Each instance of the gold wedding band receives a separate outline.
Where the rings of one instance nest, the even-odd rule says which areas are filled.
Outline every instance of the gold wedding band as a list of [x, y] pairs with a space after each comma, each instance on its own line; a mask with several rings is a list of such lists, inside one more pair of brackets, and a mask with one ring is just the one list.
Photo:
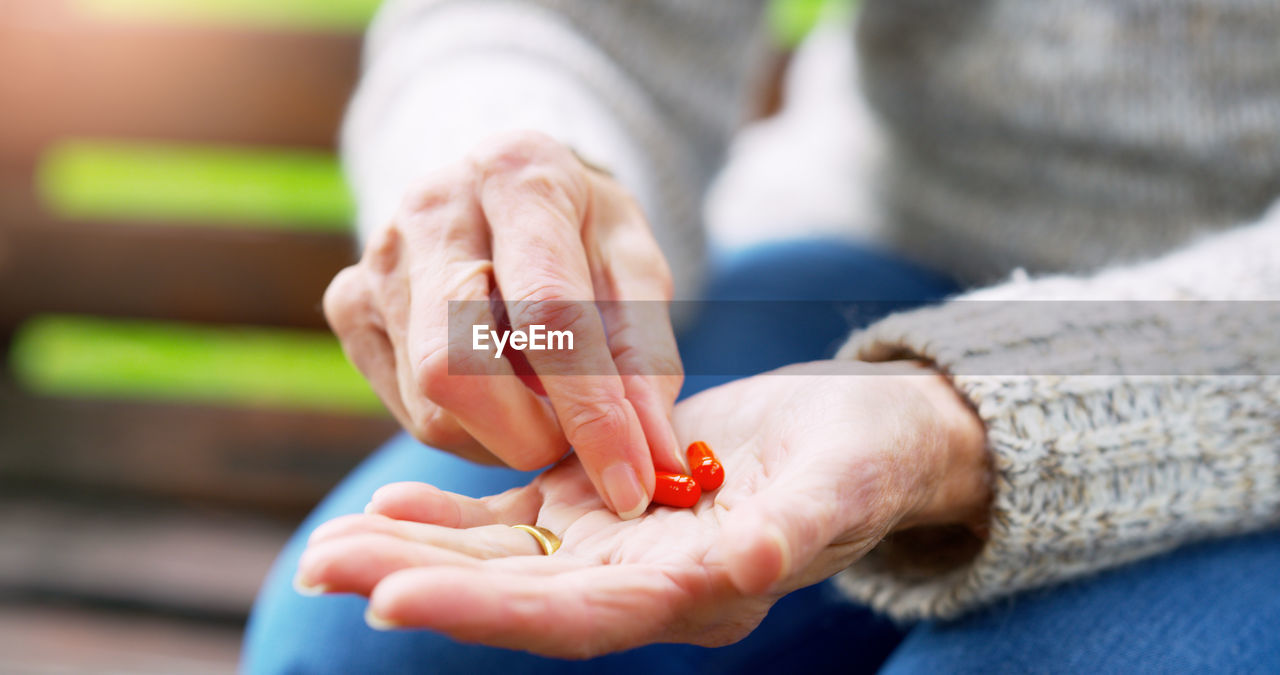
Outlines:
[[527, 532], [537, 541], [545, 555], [550, 555], [560, 548], [561, 544], [561, 540], [553, 533], [545, 528], [534, 525], [517, 524], [510, 527]]

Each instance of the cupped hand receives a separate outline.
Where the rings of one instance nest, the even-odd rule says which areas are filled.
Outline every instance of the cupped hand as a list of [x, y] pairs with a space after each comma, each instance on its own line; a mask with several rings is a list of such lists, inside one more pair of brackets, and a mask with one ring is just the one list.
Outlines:
[[[325, 313], [347, 354], [402, 425], [420, 441], [467, 458], [527, 470], [552, 464], [574, 447], [586, 476], [616, 513], [633, 518], [645, 509], [653, 492], [655, 467], [678, 471], [682, 465], [669, 417], [683, 377], [665, 302], [672, 298], [671, 275], [639, 206], [610, 176], [586, 166], [568, 149], [546, 136], [521, 132], [494, 139], [463, 162], [432, 177], [411, 192], [392, 222], [369, 242], [362, 260], [336, 276], [325, 296]], [[505, 300], [514, 331], [540, 325], [547, 331], [569, 331], [576, 337], [573, 351], [523, 351], [536, 379], [526, 387], [507, 358], [467, 357], [464, 349], [450, 353], [449, 301], [459, 301], [467, 323], [499, 327], [488, 301]], [[451, 358], [461, 355], [466, 366], [450, 374]], [[605, 303], [607, 309], [592, 311], [592, 301], [630, 301]]]
[[[749, 634], [780, 595], [829, 577], [858, 559], [891, 531], [916, 525], [981, 522], [988, 492], [982, 426], [943, 379], [912, 363], [874, 365], [822, 362], [791, 367], [706, 391], [676, 407], [675, 426], [680, 439], [709, 441], [725, 466], [726, 483], [689, 510], [656, 506], [634, 520], [620, 520], [598, 499], [578, 458], [570, 456], [528, 485], [480, 500], [457, 496], [420, 483], [396, 483], [378, 490], [365, 514], [339, 518], [317, 528], [301, 561], [296, 582], [303, 591], [357, 593], [370, 597], [369, 620], [373, 626], [429, 628], [462, 640], [562, 657], [587, 657], [656, 642], [723, 645]], [[560, 535], [564, 545], [555, 553], [544, 557], [533, 537], [510, 526], [534, 523]]]

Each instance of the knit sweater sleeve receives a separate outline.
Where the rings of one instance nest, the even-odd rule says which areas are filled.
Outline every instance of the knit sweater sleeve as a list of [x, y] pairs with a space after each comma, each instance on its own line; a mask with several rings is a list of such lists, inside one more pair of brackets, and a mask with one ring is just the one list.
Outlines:
[[1168, 550], [1190, 540], [1266, 528], [1280, 521], [1280, 340], [1280, 208], [1275, 207], [1258, 222], [1199, 242], [1150, 262], [1108, 269], [1093, 275], [1016, 279], [933, 307], [890, 316], [851, 338], [838, 357], [874, 361], [908, 358], [929, 361], [952, 381], [985, 423], [994, 479], [988, 536], [974, 557], [953, 565], [953, 546], [922, 544], [923, 536], [889, 538], [838, 578], [843, 588], [855, 597], [900, 618], [949, 617], [1013, 592], [1065, 580]]
[[388, 222], [410, 185], [431, 171], [461, 159], [481, 141], [502, 131], [538, 130], [566, 143], [587, 161], [611, 171], [633, 193], [644, 210], [671, 265], [678, 295], [689, 295], [702, 257], [701, 197], [738, 122], [757, 56], [765, 42], [759, 29], [762, 0], [711, 3], [658, 0], [601, 3], [596, 0], [388, 0], [370, 31], [365, 52], [365, 71], [345, 122], [342, 146], [347, 173], [357, 197], [359, 231], [364, 238]]

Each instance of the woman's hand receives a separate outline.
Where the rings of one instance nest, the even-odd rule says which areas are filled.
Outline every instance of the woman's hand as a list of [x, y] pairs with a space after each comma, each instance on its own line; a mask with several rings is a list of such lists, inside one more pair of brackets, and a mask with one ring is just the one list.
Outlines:
[[[613, 510], [625, 518], [644, 512], [654, 488], [654, 467], [679, 471], [682, 464], [669, 417], [683, 378], [669, 318], [651, 302], [610, 303], [604, 322], [589, 301], [670, 301], [672, 294], [670, 271], [637, 204], [611, 177], [584, 166], [569, 150], [544, 135], [525, 133], [498, 137], [461, 164], [429, 179], [409, 195], [393, 222], [370, 242], [361, 261], [337, 275], [325, 296], [325, 313], [348, 355], [402, 425], [419, 440], [476, 461], [503, 463], [523, 471], [549, 465], [574, 447], [586, 476]], [[511, 361], [482, 357], [466, 361], [468, 375], [450, 374], [449, 301], [477, 301], [467, 323], [499, 327], [486, 303], [498, 295], [513, 306], [509, 322], [516, 331], [540, 324], [548, 331], [571, 331], [576, 338], [574, 351], [525, 351], [544, 399], [515, 377]]]
[[[458, 639], [564, 657], [586, 657], [660, 641], [722, 646], [749, 634], [780, 595], [829, 577], [857, 560], [891, 531], [924, 524], [982, 524], [988, 493], [983, 427], [946, 381], [914, 363], [870, 364], [824, 362], [790, 367], [707, 391], [676, 407], [676, 432], [683, 441], [705, 440], [717, 451], [726, 471], [726, 483], [691, 509], [654, 508], [638, 519], [622, 521], [603, 507], [577, 458], [571, 456], [524, 487], [479, 500], [446, 493], [424, 484], [398, 483], [377, 491], [366, 515], [345, 516], [317, 528], [300, 563], [297, 582], [303, 590], [369, 595], [371, 626], [432, 628]], [[508, 525], [537, 524], [560, 535], [561, 550], [544, 557], [531, 536]]]

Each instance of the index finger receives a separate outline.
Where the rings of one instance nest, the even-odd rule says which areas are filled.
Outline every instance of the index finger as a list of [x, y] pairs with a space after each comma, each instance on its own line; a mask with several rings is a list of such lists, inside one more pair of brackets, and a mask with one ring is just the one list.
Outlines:
[[518, 559], [493, 559], [470, 566], [427, 566], [393, 572], [380, 580], [371, 593], [368, 615], [371, 625], [390, 628], [399, 626], [429, 628], [462, 640], [559, 657], [583, 658], [661, 640], [683, 603], [671, 602], [672, 597], [688, 597], [673, 582], [668, 570], [650, 565], [567, 566], [551, 557], [531, 556]]
[[594, 308], [593, 284], [580, 233], [591, 189], [578, 163], [567, 150], [536, 139], [510, 143], [481, 161], [480, 200], [492, 234], [492, 253], [496, 282], [507, 302], [513, 331], [529, 332], [534, 325], [547, 332], [564, 331], [573, 338], [573, 350], [529, 350], [524, 354], [544, 386], [562, 428], [596, 488], [621, 518], [633, 518], [647, 509], [655, 480], [652, 457], [639, 419], [614, 364], [602, 320]]

